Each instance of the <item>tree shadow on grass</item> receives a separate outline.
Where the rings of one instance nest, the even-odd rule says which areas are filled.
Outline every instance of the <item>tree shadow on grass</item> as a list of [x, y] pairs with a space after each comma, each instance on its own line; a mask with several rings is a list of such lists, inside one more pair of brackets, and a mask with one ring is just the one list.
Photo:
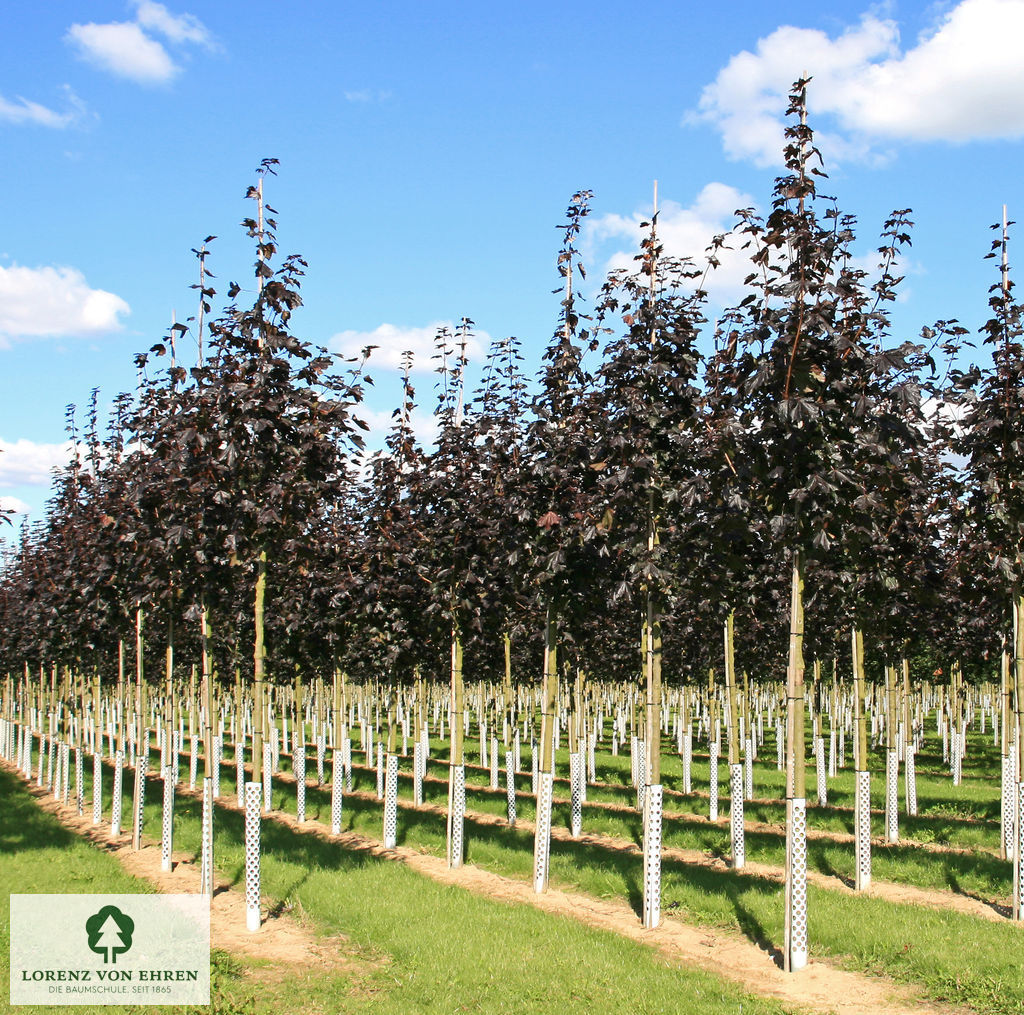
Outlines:
[[31, 850], [57, 848], [67, 848], [80, 841], [76, 835], [63, 827], [55, 817], [42, 810], [23, 782], [17, 776], [5, 769], [0, 769], [0, 799], [4, 800], [0, 811], [0, 854], [24, 853]]
[[784, 968], [784, 952], [769, 936], [763, 925], [753, 912], [742, 902], [742, 894], [737, 883], [726, 884], [725, 890], [735, 913], [741, 932], [752, 942], [768, 954], [779, 968]]

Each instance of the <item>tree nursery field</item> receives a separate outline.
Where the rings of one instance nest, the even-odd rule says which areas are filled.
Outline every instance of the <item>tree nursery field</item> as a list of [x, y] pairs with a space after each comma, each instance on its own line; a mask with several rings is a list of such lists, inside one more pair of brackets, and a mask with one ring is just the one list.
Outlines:
[[[589, 299], [578, 242], [591, 194], [572, 195], [557, 261], [562, 313], [534, 379], [514, 337], [494, 341], [477, 391], [464, 382], [473, 321], [437, 333], [437, 440], [425, 447], [414, 432], [410, 359], [384, 449], [367, 450], [360, 413], [374, 352], [346, 361], [295, 337], [304, 260], [278, 257], [277, 214], [263, 199], [277, 160], [261, 163], [244, 227], [255, 248], [255, 302], [218, 301], [206, 243], [197, 248], [197, 314], [138, 357], [139, 390], [116, 397], [110, 423], [67, 411], [74, 458], [56, 477], [45, 521], [21, 529], [0, 569], [0, 882], [12, 893], [200, 893], [210, 897], [212, 1005], [180, 1012], [835, 1012], [841, 1015], [1024, 1011], [1020, 948], [1024, 895], [1024, 325], [1013, 287], [1006, 216], [994, 232], [986, 365], [963, 367], [966, 330], [950, 319], [924, 327], [914, 342], [893, 336], [889, 316], [913, 222], [903, 209], [884, 222], [874, 275], [853, 255], [856, 222], [828, 195], [800, 80], [790, 96], [785, 175], [777, 179], [767, 217], [740, 209], [734, 231], [688, 261], [663, 254], [654, 213], [632, 269], [612, 273]], [[710, 323], [706, 282], [724, 248], [746, 248], [751, 263], [743, 298]], [[189, 331], [198, 342], [198, 362], [183, 365], [177, 343]], [[0, 913], [6, 1003], [10, 922]]]

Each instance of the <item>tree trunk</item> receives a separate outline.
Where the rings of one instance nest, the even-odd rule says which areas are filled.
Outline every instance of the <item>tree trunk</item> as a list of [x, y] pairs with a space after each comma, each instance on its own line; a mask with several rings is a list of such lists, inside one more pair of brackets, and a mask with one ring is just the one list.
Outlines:
[[145, 721], [143, 711], [144, 650], [143, 633], [143, 611], [140, 605], [136, 612], [136, 721], [135, 726], [136, 750], [135, 783], [133, 805], [133, 820], [132, 849], [136, 851], [141, 850], [142, 820], [142, 810], [144, 798], [145, 771], [148, 760], [144, 751], [144, 741]]
[[261, 551], [257, 560], [257, 575], [255, 587], [254, 610], [254, 682], [252, 766], [253, 766], [253, 783], [262, 784], [264, 777], [263, 766], [264, 714], [264, 691], [266, 654], [265, 645], [265, 610], [267, 551]]
[[448, 866], [454, 869], [463, 865], [465, 796], [464, 741], [464, 690], [462, 666], [463, 650], [460, 633], [457, 626], [453, 621], [451, 640], [451, 700], [452, 708], [450, 734], [447, 841]]
[[740, 741], [738, 687], [736, 679], [734, 651], [734, 611], [730, 611], [724, 625], [724, 654], [729, 716], [729, 736], [728, 740], [730, 785], [730, 820], [733, 869], [742, 869], [745, 865], [743, 772], [740, 754]]
[[549, 875], [550, 839], [554, 760], [553, 738], [558, 675], [557, 664], [557, 620], [553, 610], [549, 605], [546, 618], [545, 634], [543, 702], [540, 767], [539, 771], [534, 854], [534, 891], [540, 893], [546, 889]]
[[854, 680], [854, 705], [855, 727], [854, 749], [855, 761], [855, 800], [854, 809], [855, 831], [855, 886], [858, 891], [866, 890], [871, 883], [870, 792], [870, 776], [868, 756], [867, 721], [865, 703], [865, 680], [863, 666], [863, 634], [855, 628], [852, 633], [852, 665]]
[[1017, 740], [1016, 747], [1015, 821], [1014, 834], [1014, 872], [1013, 919], [1019, 922], [1024, 916], [1024, 780], [1021, 775], [1024, 771], [1024, 597], [1015, 591], [1014, 602], [1014, 669], [1015, 699], [1014, 704]]
[[785, 895], [785, 935], [784, 964], [786, 971], [795, 971], [805, 966], [808, 958], [808, 926], [806, 880], [807, 868], [805, 774], [804, 660], [803, 655], [804, 622], [803, 617], [803, 576], [801, 555], [796, 551], [793, 559], [791, 585], [789, 656], [787, 672], [787, 749], [786, 772], [787, 812], [787, 853]]

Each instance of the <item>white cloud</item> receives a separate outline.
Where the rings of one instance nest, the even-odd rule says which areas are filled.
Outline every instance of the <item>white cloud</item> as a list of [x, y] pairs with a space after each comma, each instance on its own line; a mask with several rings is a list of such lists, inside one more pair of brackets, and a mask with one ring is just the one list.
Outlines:
[[0, 510], [13, 512], [16, 514], [29, 514], [32, 510], [31, 506], [17, 497], [4, 495], [6, 496], [0, 496]]
[[74, 445], [70, 441], [59, 444], [37, 443], [23, 438], [12, 442], [0, 438], [0, 488], [16, 486], [49, 486], [52, 478], [51, 473], [54, 468], [63, 468], [71, 459]]
[[383, 102], [392, 96], [390, 91], [376, 91], [366, 88], [355, 90], [347, 90], [343, 92], [345, 100], [351, 103], [358, 103], [363, 104], [375, 102]]
[[0, 266], [0, 348], [14, 338], [96, 334], [120, 329], [120, 316], [130, 312], [129, 304], [113, 293], [89, 287], [81, 272], [71, 267], [49, 267], [31, 268], [14, 265], [7, 267]]
[[[738, 189], [719, 182], [711, 182], [704, 187], [690, 206], [685, 207], [670, 199], [661, 203], [657, 225], [657, 233], [666, 255], [691, 259], [699, 269], [704, 263], [704, 252], [716, 235], [727, 233], [734, 226], [734, 211], [755, 205], [753, 199]], [[650, 220], [650, 208], [629, 215], [609, 214], [585, 219], [585, 252], [605, 259], [605, 271], [636, 268], [635, 257], [648, 230], [642, 223]], [[708, 287], [717, 303], [730, 303], [741, 290], [743, 278], [752, 270], [747, 254], [736, 249], [723, 249], [717, 254], [722, 264], [708, 275]], [[629, 240], [629, 246], [607, 254], [607, 245], [612, 241]]]
[[161, 34], [169, 42], [182, 46], [188, 44], [213, 48], [212, 38], [204, 25], [192, 14], [172, 15], [163, 4], [145, 0], [139, 0], [135, 21], [123, 22], [72, 24], [65, 39], [78, 49], [80, 56], [100, 69], [143, 84], [159, 84], [169, 82], [181, 70], [162, 43], [149, 33]]
[[17, 96], [11, 101], [0, 94], [0, 121], [16, 124], [30, 124], [59, 129], [68, 127], [80, 121], [87, 113], [86, 106], [70, 88], [65, 86], [66, 101], [68, 108], [62, 113], [34, 101]]
[[138, 24], [131, 22], [73, 24], [68, 32], [68, 37], [78, 48], [82, 57], [98, 68], [143, 84], [163, 83], [173, 78], [180, 69], [173, 61], [161, 43], [147, 36]]
[[163, 35], [172, 42], [197, 44], [209, 48], [213, 46], [209, 30], [192, 14], [172, 15], [163, 4], [157, 3], [152, 0], [141, 0], [137, 6], [137, 21], [139, 25]]
[[[403, 351], [413, 352], [413, 372], [432, 372], [439, 363], [431, 358], [435, 355], [435, 336], [444, 326], [454, 336], [455, 325], [449, 321], [439, 321], [420, 327], [403, 327], [385, 323], [370, 331], [361, 331], [348, 330], [337, 333], [328, 340], [328, 347], [347, 356], [360, 356], [365, 346], [377, 346], [371, 354], [369, 365], [371, 372], [376, 366], [398, 369], [401, 365]], [[476, 331], [467, 346], [466, 353], [470, 361], [481, 359], [490, 340], [486, 332]], [[449, 344], [453, 344], [454, 338], [449, 339]]]
[[[364, 405], [360, 407], [357, 414], [368, 424], [370, 434], [380, 439], [381, 443], [394, 426], [396, 421], [392, 410], [383, 411], [372, 409]], [[411, 428], [421, 446], [430, 446], [436, 440], [438, 429], [437, 419], [432, 414], [415, 409], [410, 416]]]
[[895, 21], [868, 14], [833, 40], [823, 31], [784, 26], [758, 41], [755, 52], [737, 53], [702, 92], [697, 110], [688, 113], [685, 122], [710, 122], [720, 131], [727, 156], [751, 160], [761, 167], [781, 164], [786, 97], [791, 83], [802, 74], [813, 77], [808, 93], [808, 106], [812, 117], [829, 116], [833, 130], [817, 132], [816, 138], [829, 160], [880, 161], [888, 156], [884, 144], [911, 141], [962, 141], [1024, 137], [1024, 66], [1015, 43], [1024, 37], [1024, 0], [965, 0], [945, 12], [931, 31], [920, 36], [914, 46], [901, 51], [899, 29]]

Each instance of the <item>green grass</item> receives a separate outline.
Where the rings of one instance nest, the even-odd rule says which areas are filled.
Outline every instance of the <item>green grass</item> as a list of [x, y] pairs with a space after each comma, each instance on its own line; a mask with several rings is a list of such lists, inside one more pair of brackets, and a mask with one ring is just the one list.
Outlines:
[[[214, 965], [215, 1010], [226, 1015], [245, 1012], [422, 1012], [430, 1015], [453, 1012], [581, 1013], [678, 1011], [680, 996], [712, 1015], [740, 1012], [773, 1015], [784, 1011], [777, 1003], [749, 996], [719, 977], [670, 964], [653, 949], [526, 906], [494, 902], [454, 887], [440, 885], [402, 866], [267, 822], [263, 826], [263, 887], [265, 895], [301, 910], [320, 932], [347, 935], [359, 972], [333, 976], [303, 972], [257, 986], [250, 980], [259, 965], [218, 955]], [[16, 779], [0, 769], [0, 880], [9, 890], [116, 892], [147, 890], [122, 872], [115, 859], [74, 837], [40, 809]], [[217, 866], [229, 878], [241, 882], [244, 862], [241, 814], [219, 810], [216, 817]], [[175, 820], [178, 849], [198, 848], [199, 808], [195, 800], [178, 797]], [[159, 807], [152, 783], [145, 808], [148, 828], [157, 828]], [[7, 925], [3, 922], [4, 997], [8, 996]]]

